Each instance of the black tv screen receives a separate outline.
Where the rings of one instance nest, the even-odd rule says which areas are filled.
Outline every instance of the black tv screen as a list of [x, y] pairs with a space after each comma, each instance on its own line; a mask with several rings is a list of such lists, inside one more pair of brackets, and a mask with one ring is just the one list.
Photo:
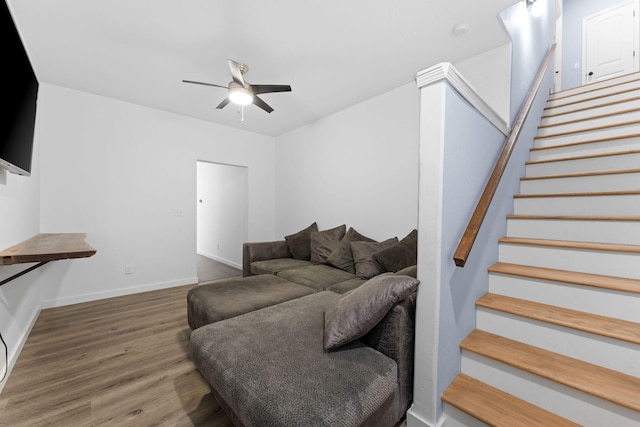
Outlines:
[[3, 64], [3, 78], [5, 90], [2, 99], [3, 106], [1, 115], [0, 138], [0, 166], [14, 173], [29, 176], [31, 172], [34, 132], [35, 132], [36, 105], [38, 88], [38, 83], [31, 65], [7, 5], [6, 1], [2, 1], [2, 6], [0, 26], [7, 51]]

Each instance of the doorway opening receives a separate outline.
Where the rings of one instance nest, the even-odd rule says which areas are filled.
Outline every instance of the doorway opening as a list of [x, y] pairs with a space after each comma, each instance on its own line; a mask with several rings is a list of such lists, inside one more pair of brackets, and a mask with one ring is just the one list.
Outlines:
[[[231, 165], [205, 161], [197, 161], [197, 222], [197, 239], [198, 273], [199, 281], [210, 280], [214, 278], [225, 277], [239, 273], [242, 266], [242, 244], [248, 240], [248, 168], [243, 166]], [[214, 263], [206, 262], [213, 259]], [[207, 266], [201, 270], [200, 266]]]

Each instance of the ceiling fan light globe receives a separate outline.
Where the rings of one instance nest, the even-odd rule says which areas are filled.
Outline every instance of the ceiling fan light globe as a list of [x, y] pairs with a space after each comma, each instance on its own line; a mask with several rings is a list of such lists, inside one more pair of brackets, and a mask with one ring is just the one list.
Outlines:
[[253, 102], [253, 96], [251, 92], [245, 88], [240, 87], [236, 87], [229, 90], [229, 100], [234, 103], [238, 105], [247, 105]]

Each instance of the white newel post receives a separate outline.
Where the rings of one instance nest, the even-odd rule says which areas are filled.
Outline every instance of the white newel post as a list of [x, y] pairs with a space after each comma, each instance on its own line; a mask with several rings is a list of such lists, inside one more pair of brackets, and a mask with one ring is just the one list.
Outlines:
[[444, 159], [444, 129], [445, 119], [446, 81], [441, 78], [436, 81], [426, 80], [422, 77], [426, 71], [418, 74], [416, 79], [420, 92], [420, 151], [419, 174], [419, 206], [418, 277], [421, 283], [418, 294], [416, 317], [414, 390], [413, 403], [407, 414], [407, 427], [437, 426], [441, 414], [440, 399], [437, 386], [441, 267], [442, 251], [441, 247], [442, 233], [442, 210]]

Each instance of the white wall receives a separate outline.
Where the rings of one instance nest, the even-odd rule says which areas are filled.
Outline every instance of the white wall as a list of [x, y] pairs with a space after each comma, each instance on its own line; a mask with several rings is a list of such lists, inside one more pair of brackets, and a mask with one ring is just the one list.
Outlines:
[[[42, 298], [46, 307], [196, 282], [196, 166], [199, 159], [248, 167], [249, 219], [248, 238], [256, 240], [272, 239], [274, 219], [274, 139], [169, 113], [51, 85], [43, 85], [41, 89], [39, 118], [41, 127], [41, 229], [45, 232], [86, 232], [88, 242], [97, 249], [97, 255], [88, 259], [57, 262], [47, 274], [48, 285], [42, 289]], [[124, 275], [126, 265], [131, 266], [132, 274]]]
[[[11, 174], [0, 168], [0, 250], [3, 250], [21, 242], [39, 233], [39, 198], [40, 194], [39, 167], [39, 140], [38, 124], [35, 132], [32, 171], [30, 178]], [[9, 369], [14, 363], [40, 309], [40, 278], [49, 266], [44, 266], [6, 284], [0, 286], [0, 332], [7, 344]], [[0, 266], [0, 280], [4, 280], [34, 264], [20, 264], [13, 266]], [[6, 363], [4, 349], [0, 342], [0, 379], [4, 374]], [[0, 384], [1, 391], [6, 380]]]
[[242, 244], [248, 240], [248, 168], [240, 166], [228, 165], [199, 161], [197, 165], [197, 253], [241, 269], [242, 265]]
[[276, 237], [280, 239], [317, 221], [320, 229], [327, 229], [344, 223], [370, 237], [379, 240], [394, 236], [401, 238], [417, 227], [419, 94], [415, 84], [410, 83], [276, 138]]
[[509, 115], [510, 109], [511, 60], [511, 43], [507, 43], [484, 53], [455, 64], [456, 68], [463, 76], [474, 88], [483, 99], [506, 123], [510, 125]]

